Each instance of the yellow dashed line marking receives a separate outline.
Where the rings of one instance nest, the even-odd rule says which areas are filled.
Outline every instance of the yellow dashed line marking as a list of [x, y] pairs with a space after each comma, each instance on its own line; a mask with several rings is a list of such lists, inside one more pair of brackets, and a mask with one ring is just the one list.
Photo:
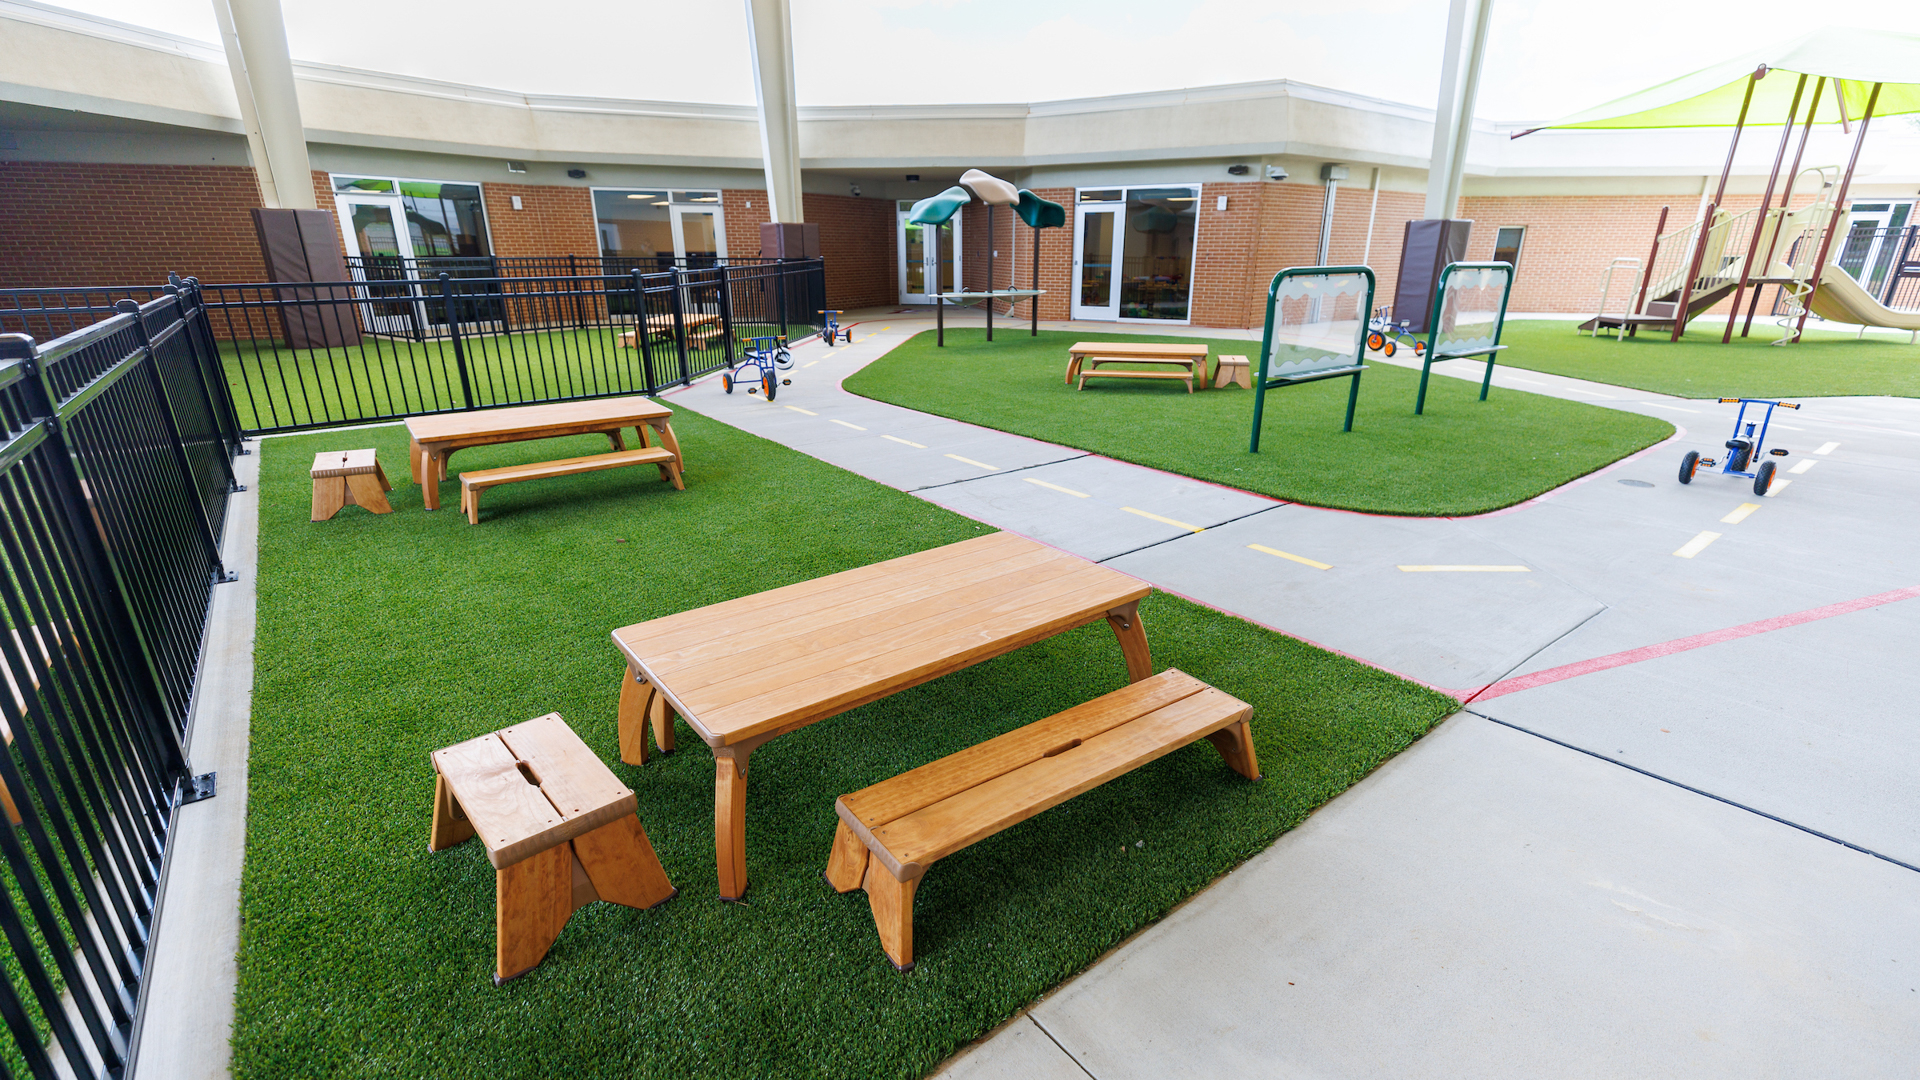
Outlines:
[[881, 435], [882, 438], [916, 448], [923, 449], [928, 448], [923, 444], [916, 443], [905, 439], [890, 435]]
[[1824, 455], [1830, 454], [1834, 450], [1838, 448], [1841, 444], [1835, 441], [1829, 441], [1814, 451], [1815, 454]]
[[1041, 480], [1032, 478], [1025, 478], [1027, 482], [1046, 488], [1080, 498], [1089, 498], [1090, 495]]
[[1810, 470], [1818, 462], [1814, 459], [1809, 458], [1803, 460], [1788, 471], [1794, 474], [1803, 474]]
[[803, 366], [803, 371], [805, 368], [809, 368], [820, 362], [819, 360], [815, 360], [809, 362]]
[[1674, 556], [1691, 559], [1722, 536], [1719, 532], [1703, 531], [1680, 548], [1673, 552]]
[[869, 429], [841, 420], [832, 419], [831, 422], [859, 431], [865, 431]]
[[810, 416], [818, 416], [816, 412], [811, 411], [798, 407], [789, 405], [784, 408]]
[[1204, 527], [1200, 527], [1135, 508], [1123, 506], [1122, 510], [1166, 524], [1185, 529], [1196, 533], [1204, 531]]
[[1771, 484], [1766, 497], [1777, 497], [1781, 491], [1791, 484], [1793, 481], [1789, 479], [1777, 479]]
[[881, 331], [883, 332], [890, 329], [890, 325], [886, 326], [882, 326]]
[[1332, 569], [1332, 565], [1258, 544], [1248, 544], [1248, 548], [1322, 570]]
[[1723, 517], [1720, 521], [1727, 524], [1737, 524], [1743, 521], [1755, 511], [1761, 507], [1759, 503], [1743, 503], [1743, 504]]
[[998, 467], [976, 461], [959, 455], [949, 453], [944, 455], [949, 458], [990, 471], [999, 471]]
[[1519, 565], [1399, 565], [1398, 569], [1405, 572], [1530, 572], [1530, 567]]

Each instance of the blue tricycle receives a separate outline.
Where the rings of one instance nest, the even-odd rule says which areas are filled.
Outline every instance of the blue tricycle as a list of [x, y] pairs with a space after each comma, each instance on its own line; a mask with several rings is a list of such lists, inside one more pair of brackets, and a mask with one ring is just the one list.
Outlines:
[[822, 315], [824, 326], [818, 333], [824, 344], [830, 347], [838, 340], [847, 344], [851, 344], [851, 328], [841, 328], [836, 317], [844, 312], [837, 310], [823, 310], [817, 313]]
[[1395, 354], [1397, 345], [1410, 345], [1414, 350], [1416, 358], [1423, 356], [1426, 348], [1426, 341], [1412, 330], [1411, 320], [1393, 321], [1390, 307], [1383, 306], [1375, 309], [1368, 323], [1367, 348], [1371, 351], [1379, 351], [1389, 358]]
[[[1683, 458], [1678, 477], [1681, 484], [1690, 484], [1698, 468], [1719, 465], [1722, 473], [1753, 480], [1752, 488], [1756, 496], [1765, 496], [1770, 488], [1778, 465], [1774, 460], [1759, 461], [1758, 467], [1749, 473], [1748, 466], [1765, 455], [1770, 458], [1786, 457], [1790, 452], [1783, 448], [1764, 449], [1764, 442], [1774, 409], [1780, 407], [1798, 410], [1799, 404], [1759, 399], [1721, 398], [1718, 403], [1726, 404], [1737, 403], [1740, 407], [1734, 425], [1733, 436], [1724, 444], [1727, 454], [1723, 463], [1702, 456], [1696, 451], [1689, 451]], [[1756, 422], [1744, 421], [1748, 405], [1765, 407], [1765, 414]]]
[[[741, 360], [722, 374], [722, 381], [725, 392], [731, 395], [737, 382], [746, 384], [748, 394], [754, 394], [764, 389], [767, 401], [775, 400], [778, 385], [790, 385], [791, 379], [781, 379], [778, 371], [791, 368], [793, 362], [784, 337], [771, 336], [748, 339]], [[744, 371], [751, 367], [754, 373], [750, 382], [742, 377]]]

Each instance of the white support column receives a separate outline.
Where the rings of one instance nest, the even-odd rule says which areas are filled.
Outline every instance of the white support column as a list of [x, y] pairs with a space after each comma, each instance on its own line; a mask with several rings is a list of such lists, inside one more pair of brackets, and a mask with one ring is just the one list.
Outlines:
[[1457, 209], [1463, 170], [1471, 136], [1473, 113], [1493, 0], [1451, 0], [1424, 213], [1427, 220], [1452, 218]]
[[306, 142], [292, 70], [282, 11], [277, 0], [213, 0], [248, 140], [265, 205], [272, 208], [317, 209]]
[[796, 95], [794, 77], [790, 9], [788, 0], [746, 0], [749, 34], [769, 205], [769, 220], [775, 223], [799, 223], [803, 221]]

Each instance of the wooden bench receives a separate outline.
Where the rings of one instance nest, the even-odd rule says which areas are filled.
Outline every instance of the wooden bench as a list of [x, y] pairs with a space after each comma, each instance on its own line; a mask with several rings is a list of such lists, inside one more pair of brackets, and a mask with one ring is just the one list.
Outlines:
[[550, 714], [432, 753], [436, 781], [429, 850], [440, 851], [478, 835], [496, 872], [496, 985], [538, 966], [575, 910], [598, 899], [645, 910], [677, 895], [636, 816], [637, 798], [556, 714]]
[[[1103, 378], [1154, 380], [1183, 380], [1190, 394], [1195, 390], [1196, 368], [1199, 367], [1198, 377], [1204, 388], [1205, 372], [1205, 356], [1195, 360], [1175, 359], [1161, 360], [1132, 357], [1091, 356], [1083, 358], [1078, 374], [1077, 390], [1083, 390], [1087, 380]], [[1176, 372], [1153, 372], [1128, 369], [1101, 369], [1100, 365], [1109, 363], [1155, 364], [1179, 367], [1185, 370]]]
[[1195, 343], [1139, 342], [1078, 342], [1069, 347], [1065, 383], [1072, 386], [1080, 379], [1084, 367], [1108, 363], [1171, 363], [1186, 367], [1189, 373], [1185, 376], [1169, 376], [1163, 373], [1129, 372], [1105, 372], [1102, 377], [1189, 378], [1189, 392], [1193, 389], [1192, 376], [1197, 375], [1204, 388], [1208, 345]]
[[375, 514], [388, 514], [393, 512], [385, 493], [393, 488], [377, 461], [376, 449], [318, 452], [310, 471], [312, 482], [312, 522], [327, 521], [345, 505], [360, 505]]
[[1243, 388], [1251, 389], [1250, 372], [1250, 362], [1246, 356], [1238, 355], [1222, 355], [1217, 358], [1216, 376], [1213, 385], [1217, 389], [1236, 383]]
[[663, 447], [650, 447], [553, 461], [465, 472], [460, 474], [462, 508], [471, 524], [477, 525], [481, 492], [492, 487], [532, 480], [537, 480], [644, 464], [657, 464], [662, 479], [671, 483], [677, 491], [685, 489], [676, 454]]
[[1260, 778], [1249, 726], [1251, 706], [1172, 668], [1094, 700], [836, 800], [839, 822], [825, 877], [838, 893], [865, 888], [884, 950], [899, 971], [913, 966], [912, 908], [917, 882], [934, 862], [1203, 737], [1210, 740], [1233, 769], [1252, 780]]

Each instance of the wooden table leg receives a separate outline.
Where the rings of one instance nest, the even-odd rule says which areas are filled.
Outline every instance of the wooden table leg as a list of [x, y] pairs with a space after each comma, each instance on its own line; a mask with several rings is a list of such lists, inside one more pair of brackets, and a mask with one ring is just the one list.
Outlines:
[[654, 693], [654, 688], [640, 677], [630, 664], [621, 682], [617, 719], [620, 760], [624, 763], [638, 766], [647, 764], [645, 717], [649, 697]]
[[426, 510], [437, 510], [441, 508], [438, 486], [440, 480], [444, 479], [445, 465], [445, 455], [436, 452], [429, 447], [423, 447], [418, 459], [418, 473], [422, 489], [423, 505]]
[[409, 467], [411, 481], [417, 484], [421, 482], [422, 472], [422, 458], [423, 450], [419, 443], [410, 437], [409, 444]]
[[1138, 600], [1108, 611], [1107, 617], [1123, 652], [1130, 682], [1137, 682], [1152, 676], [1153, 669], [1148, 642], [1143, 623], [1138, 611]]
[[745, 804], [747, 773], [747, 753], [728, 748], [715, 748], [716, 781], [715, 792], [715, 839], [719, 894], [722, 899], [736, 901], [743, 898], [747, 887], [747, 873], [745, 861]]
[[684, 455], [668, 420], [662, 419], [647, 422], [658, 433], [662, 447], [675, 455], [677, 469], [683, 474], [685, 470]]

